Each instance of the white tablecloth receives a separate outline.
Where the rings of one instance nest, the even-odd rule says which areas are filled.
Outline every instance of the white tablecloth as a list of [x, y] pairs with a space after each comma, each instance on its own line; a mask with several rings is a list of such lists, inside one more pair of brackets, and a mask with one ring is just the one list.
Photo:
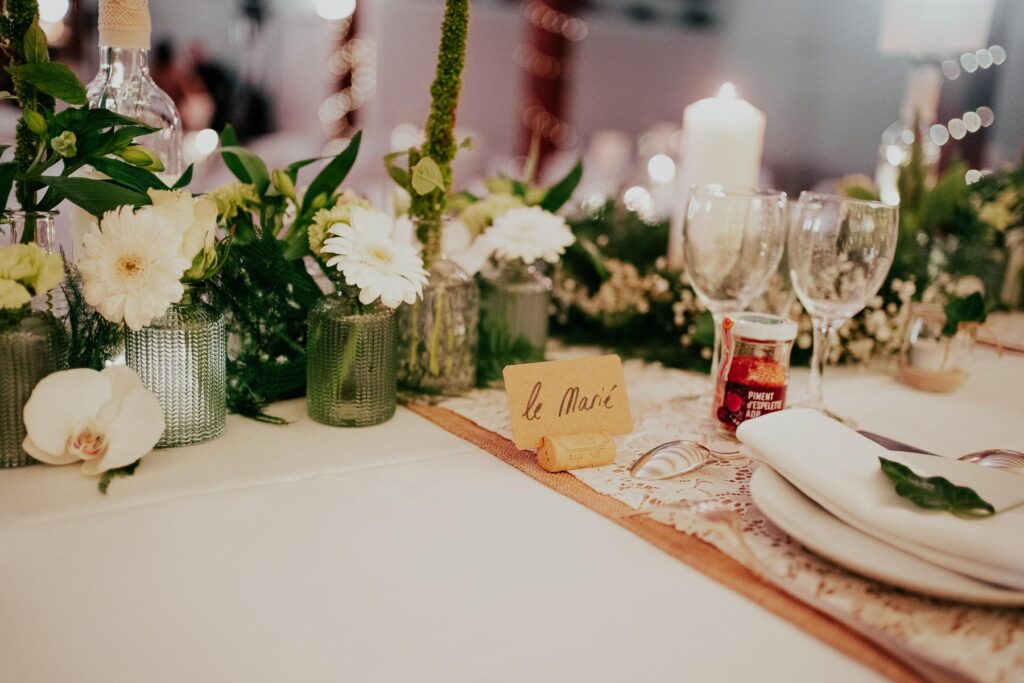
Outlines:
[[[876, 680], [873, 673], [596, 514], [535, 482], [482, 451], [402, 409], [390, 424], [359, 430], [332, 429], [303, 420], [304, 404], [298, 400], [278, 406], [277, 412], [298, 422], [284, 428], [231, 417], [225, 436], [205, 445], [149, 455], [132, 479], [115, 480], [105, 498], [72, 467], [0, 471], [0, 681], [268, 681], [408, 680], [427, 681], [815, 680], [847, 681]], [[1020, 387], [1024, 382], [1024, 358], [981, 352], [966, 387], [949, 397], [917, 393], [882, 375], [843, 369], [829, 374], [826, 390], [831, 407], [869, 429], [947, 455], [994, 446], [1024, 449]]]

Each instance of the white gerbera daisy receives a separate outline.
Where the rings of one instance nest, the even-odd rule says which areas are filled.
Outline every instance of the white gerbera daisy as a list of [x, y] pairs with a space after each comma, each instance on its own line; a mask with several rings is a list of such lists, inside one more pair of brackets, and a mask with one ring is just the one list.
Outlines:
[[540, 260], [556, 264], [567, 247], [575, 241], [575, 236], [562, 217], [535, 206], [508, 210], [496, 218], [493, 225], [483, 234], [494, 243], [494, 254], [499, 260], [510, 261], [520, 259], [527, 264]]
[[412, 245], [396, 242], [392, 235], [394, 228], [393, 220], [382, 212], [353, 206], [348, 225], [337, 225], [330, 228], [331, 236], [324, 241], [322, 252], [336, 254], [325, 263], [329, 267], [335, 267], [343, 273], [347, 283], [359, 289], [359, 301], [366, 306], [379, 298], [384, 306], [394, 309], [402, 303], [414, 303], [426, 282], [427, 276], [421, 259]]
[[192, 263], [182, 254], [182, 235], [161, 211], [150, 208], [135, 211], [128, 205], [114, 212], [107, 212], [99, 224], [84, 236], [84, 257], [77, 263], [83, 279], [85, 299], [107, 319], [116, 323], [124, 322], [133, 330], [138, 331], [165, 312], [171, 304], [179, 302], [185, 290], [180, 279]]

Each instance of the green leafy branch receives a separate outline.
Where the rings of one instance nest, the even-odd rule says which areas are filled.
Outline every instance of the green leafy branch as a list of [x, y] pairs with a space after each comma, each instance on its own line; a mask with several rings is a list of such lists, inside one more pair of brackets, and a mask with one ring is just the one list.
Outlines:
[[[151, 187], [167, 189], [153, 173], [164, 170], [160, 160], [153, 152], [134, 142], [136, 138], [152, 133], [155, 129], [106, 109], [88, 109], [85, 87], [67, 67], [49, 59], [46, 37], [39, 25], [36, 0], [8, 0], [0, 17], [0, 45], [11, 62], [5, 69], [13, 78], [15, 94], [23, 113], [17, 125], [14, 160], [0, 164], [0, 208], [6, 207], [13, 185], [21, 209], [30, 212], [53, 210], [65, 197], [96, 216], [123, 204], [142, 205], [150, 202], [145, 190]], [[89, 165], [111, 176], [108, 180], [70, 177], [78, 170]], [[71, 105], [57, 114], [56, 101]], [[62, 167], [57, 175], [45, 175], [58, 164]], [[27, 230], [22, 241], [32, 241], [36, 236]]]

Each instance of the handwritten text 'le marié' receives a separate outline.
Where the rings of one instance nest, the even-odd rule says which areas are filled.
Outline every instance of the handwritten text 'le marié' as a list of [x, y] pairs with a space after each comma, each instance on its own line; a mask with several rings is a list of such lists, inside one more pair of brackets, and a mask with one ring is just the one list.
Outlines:
[[[605, 409], [610, 410], [614, 408], [612, 402], [613, 394], [619, 385], [615, 384], [607, 392], [603, 386], [600, 392], [589, 395], [581, 394], [580, 386], [569, 386], [562, 395], [559, 405], [557, 416], [562, 417], [568, 416], [574, 413], [592, 411], [598, 409]], [[542, 388], [542, 381], [537, 381], [533, 387], [522, 415], [527, 420], [539, 420], [543, 417], [541, 413], [544, 404], [540, 399]]]

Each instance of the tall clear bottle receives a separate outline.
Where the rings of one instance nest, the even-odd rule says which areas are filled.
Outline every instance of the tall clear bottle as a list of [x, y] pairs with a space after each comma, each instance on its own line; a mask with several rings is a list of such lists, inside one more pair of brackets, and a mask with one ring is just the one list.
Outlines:
[[89, 108], [105, 108], [136, 119], [159, 130], [137, 141], [158, 154], [163, 162], [165, 175], [176, 179], [183, 171], [182, 150], [182, 121], [177, 108], [171, 97], [157, 86], [149, 72], [149, 58], [151, 29], [148, 0], [99, 0], [99, 37], [100, 65], [98, 73], [88, 87]]

